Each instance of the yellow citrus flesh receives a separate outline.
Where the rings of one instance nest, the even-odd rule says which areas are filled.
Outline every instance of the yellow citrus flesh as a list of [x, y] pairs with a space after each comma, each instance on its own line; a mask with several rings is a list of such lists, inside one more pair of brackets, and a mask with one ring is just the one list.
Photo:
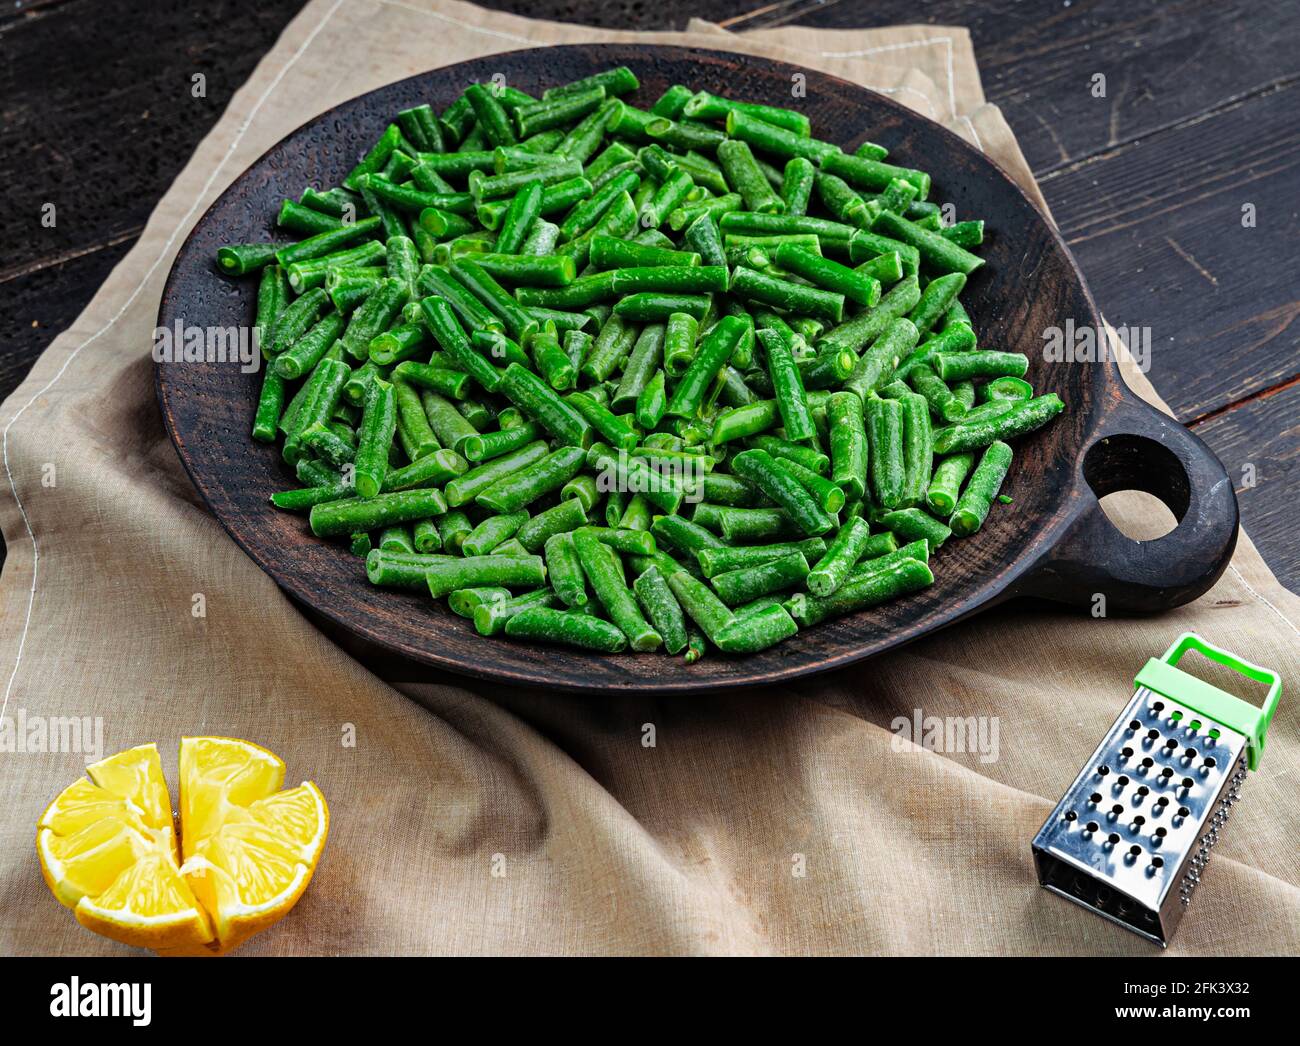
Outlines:
[[285, 765], [271, 753], [249, 742], [222, 738], [184, 738], [181, 745], [180, 825], [184, 863], [179, 865], [165, 782], [154, 745], [129, 750], [87, 768], [94, 782], [76, 781], [49, 805], [38, 826], [37, 847], [44, 876], [54, 895], [89, 929], [124, 943], [152, 948], [161, 954], [221, 954], [281, 919], [297, 901], [312, 877], [328, 834], [328, 810], [321, 792], [311, 782], [280, 792]]
[[98, 787], [124, 800], [137, 810], [145, 824], [156, 829], [172, 827], [172, 809], [158, 751], [155, 743], [129, 749], [87, 767], [87, 774]]
[[142, 947], [174, 949], [201, 947], [213, 941], [213, 930], [207, 913], [201, 908], [178, 869], [172, 854], [155, 852], [144, 856], [122, 872], [110, 888], [94, 899], [84, 897], [76, 908], [76, 918], [88, 929], [121, 942]]
[[199, 841], [215, 832], [227, 821], [244, 819], [242, 811], [251, 803], [271, 796], [282, 787], [285, 769], [283, 762], [271, 752], [249, 742], [225, 738], [188, 738], [182, 738], [180, 749], [180, 813], [182, 826], [182, 855], [186, 860], [193, 855]]

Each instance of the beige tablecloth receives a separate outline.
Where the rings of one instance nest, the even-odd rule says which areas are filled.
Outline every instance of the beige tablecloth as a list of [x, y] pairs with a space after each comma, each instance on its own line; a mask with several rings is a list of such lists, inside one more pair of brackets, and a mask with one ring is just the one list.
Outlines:
[[[950, 126], [1037, 192], [1001, 113], [984, 101], [967, 31], [942, 25], [835, 31], [784, 27], [737, 36], [703, 22], [683, 33], [629, 34], [525, 20], [446, 0], [312, 0], [266, 56], [159, 205], [138, 244], [0, 410], [5, 476], [0, 518], [9, 553], [0, 584], [0, 686], [6, 715], [102, 718], [104, 753], [156, 739], [172, 776], [181, 734], [216, 733], [256, 739], [287, 759], [290, 781], [314, 778], [332, 804], [332, 836], [311, 889], [287, 919], [243, 949], [246, 954], [431, 953], [1148, 953], [1152, 946], [1036, 887], [1028, 841], [1129, 694], [1135, 669], [1189, 627], [1299, 681], [1298, 600], [1279, 586], [1245, 536], [1220, 584], [1192, 605], [1154, 619], [1093, 619], [1059, 609], [1006, 607], [844, 673], [787, 688], [691, 698], [605, 699], [471, 687], [451, 677], [414, 688], [432, 714], [328, 642], [228, 538], [198, 501], [161, 429], [148, 349], [161, 288], [177, 245], [210, 201], [268, 146], [319, 111], [396, 78], [484, 54], [554, 43], [637, 39], [733, 49], [796, 61], [860, 82]], [[1294, 699], [1275, 720], [1264, 757], [1171, 953], [1300, 952], [1300, 740]], [[84, 932], [43, 886], [31, 844], [40, 809], [85, 767], [78, 753], [0, 753], [0, 951], [6, 953], [127, 954], [130, 950]], [[983, 717], [982, 751], [936, 753], [896, 739], [891, 722], [916, 715]], [[1131, 374], [1134, 388], [1156, 401], [1143, 376]], [[193, 616], [195, 593], [203, 594], [207, 616]]]

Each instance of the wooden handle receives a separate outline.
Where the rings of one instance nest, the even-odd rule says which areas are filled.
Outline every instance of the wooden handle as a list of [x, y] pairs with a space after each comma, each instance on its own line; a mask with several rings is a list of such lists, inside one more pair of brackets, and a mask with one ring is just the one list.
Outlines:
[[[1227, 566], [1235, 547], [1240, 519], [1234, 489], [1222, 463], [1200, 439], [1175, 420], [1133, 396], [1122, 393], [1110, 406], [1092, 432], [1092, 441], [1078, 461], [1077, 506], [1071, 526], [1016, 587], [1016, 595], [1030, 595], [1110, 613], [1152, 613], [1185, 604], [1209, 590]], [[1141, 490], [1162, 499], [1179, 521], [1170, 533], [1148, 542], [1127, 538], [1106, 516], [1098, 499], [1121, 490]]]

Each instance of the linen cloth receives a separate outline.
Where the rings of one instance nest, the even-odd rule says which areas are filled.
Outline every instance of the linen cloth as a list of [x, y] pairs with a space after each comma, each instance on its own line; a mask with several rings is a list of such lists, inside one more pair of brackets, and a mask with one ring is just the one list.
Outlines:
[[[283, 923], [244, 946], [240, 954], [440, 953], [1147, 954], [1155, 947], [1037, 887], [1028, 843], [1129, 695], [1135, 670], [1186, 628], [1299, 680], [1300, 601], [1277, 583], [1244, 533], [1223, 580], [1195, 603], [1156, 618], [1094, 620], [1064, 609], [1008, 605], [863, 665], [793, 686], [673, 699], [588, 697], [512, 690], [431, 674], [428, 683], [392, 685], [332, 644], [227, 537], [191, 489], [159, 420], [148, 349], [162, 285], [178, 245], [211, 200], [268, 147], [317, 112], [395, 79], [483, 54], [561, 43], [634, 40], [727, 49], [797, 62], [861, 83], [943, 123], [989, 154], [1043, 202], [1001, 112], [985, 103], [968, 34], [962, 27], [909, 26], [861, 31], [790, 28], [735, 34], [697, 20], [683, 33], [624, 33], [522, 19], [447, 0], [312, 0], [284, 32], [159, 204], [139, 242], [0, 410], [6, 478], [0, 520], [9, 552], [0, 583], [0, 684], [6, 715], [102, 717], [104, 754], [155, 739], [174, 787], [179, 736], [208, 733], [254, 739], [286, 759], [290, 784], [309, 777], [321, 786], [333, 811], [330, 839], [310, 890]], [[1297, 702], [1283, 700], [1264, 755], [1169, 953], [1300, 953], [1300, 774]], [[83, 754], [0, 753], [0, 951], [7, 954], [130, 954], [132, 950], [85, 932], [44, 887], [32, 847], [41, 808], [85, 769]], [[979, 717], [998, 726], [997, 743], [981, 752], [933, 752], [895, 737], [892, 722], [924, 716]], [[1145, 377], [1128, 367], [1127, 379], [1148, 401], [1160, 402]], [[1128, 525], [1151, 526], [1144, 502], [1128, 502]], [[194, 616], [194, 594], [204, 595], [206, 616]]]

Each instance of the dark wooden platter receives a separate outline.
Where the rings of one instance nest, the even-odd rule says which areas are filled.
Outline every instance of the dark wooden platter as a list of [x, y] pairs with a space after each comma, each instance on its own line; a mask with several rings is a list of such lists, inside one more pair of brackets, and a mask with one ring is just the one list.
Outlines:
[[[959, 215], [984, 217], [990, 236], [981, 252], [986, 261], [963, 293], [984, 345], [1027, 353], [1034, 387], [1061, 395], [1068, 410], [1049, 427], [1017, 442], [1015, 461], [1004, 488], [1015, 505], [996, 508], [977, 537], [949, 543], [932, 558], [937, 583], [918, 595], [814, 628], [759, 655], [735, 658], [712, 652], [695, 666], [661, 655], [598, 656], [477, 636], [468, 623], [418, 596], [369, 586], [361, 563], [342, 546], [312, 538], [302, 518], [272, 509], [269, 494], [297, 484], [275, 449], [251, 442], [248, 433], [260, 375], [243, 373], [234, 363], [157, 364], [156, 377], [163, 418], [189, 476], [217, 518], [252, 559], [308, 610], [371, 648], [465, 675], [511, 683], [590, 691], [684, 691], [776, 683], [847, 665], [917, 638], [1013, 596], [1035, 596], [1090, 608], [1104, 594], [1108, 613], [1147, 613], [1179, 606], [1207, 590], [1224, 570], [1235, 545], [1239, 515], [1233, 490], [1221, 464], [1198, 438], [1127, 391], [1113, 362], [1048, 363], [1043, 356], [1043, 331], [1067, 323], [1101, 329], [1100, 314], [1072, 257], [1056, 231], [1000, 168], [956, 136], [888, 99], [843, 80], [788, 64], [709, 50], [611, 44], [555, 47], [502, 54], [421, 74], [354, 99], [306, 123], [261, 157], [209, 208], [179, 251], [163, 292], [158, 325], [209, 327], [246, 325], [252, 316], [255, 281], [232, 282], [217, 272], [212, 261], [221, 243], [267, 239], [280, 201], [305, 187], [336, 185], [397, 110], [426, 101], [443, 108], [468, 84], [498, 74], [529, 92], [622, 63], [634, 68], [643, 85], [631, 102], [648, 106], [669, 84], [684, 83], [739, 98], [789, 106], [792, 74], [806, 76], [807, 95], [801, 102], [817, 134], [850, 149], [866, 138], [885, 144], [896, 162], [924, 167], [935, 175], [934, 199], [953, 202]], [[1180, 524], [1154, 541], [1134, 542], [1110, 525], [1097, 499], [1125, 488], [1145, 490], [1167, 503]]]

